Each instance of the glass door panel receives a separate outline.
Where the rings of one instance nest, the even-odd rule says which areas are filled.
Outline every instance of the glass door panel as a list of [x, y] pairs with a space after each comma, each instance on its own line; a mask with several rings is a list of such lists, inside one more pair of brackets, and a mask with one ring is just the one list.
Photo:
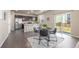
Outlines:
[[63, 24], [63, 32], [67, 33], [71, 33], [71, 29], [70, 20], [70, 14], [66, 14], [62, 17], [64, 17], [63, 20], [65, 22], [61, 23]]
[[61, 15], [57, 15], [56, 18], [56, 22], [55, 20], [56, 24], [56, 27], [58, 32], [61, 32], [61, 28], [62, 22], [62, 16]]
[[70, 13], [66, 13], [64, 14], [56, 15], [55, 19], [56, 21], [55, 22], [56, 26], [55, 27], [57, 28], [58, 32], [69, 33], [71, 33], [71, 29], [70, 22], [71, 18], [70, 20]]

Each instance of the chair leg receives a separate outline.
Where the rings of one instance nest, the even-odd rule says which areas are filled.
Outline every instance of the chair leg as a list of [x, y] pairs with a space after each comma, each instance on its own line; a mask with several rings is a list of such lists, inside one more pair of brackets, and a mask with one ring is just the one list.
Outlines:
[[40, 37], [39, 36], [39, 45], [41, 41]]
[[56, 41], [57, 43], [57, 37], [55, 33]]
[[47, 46], [49, 46], [49, 41], [47, 41]]
[[50, 39], [48, 35], [47, 46], [49, 46], [49, 43]]

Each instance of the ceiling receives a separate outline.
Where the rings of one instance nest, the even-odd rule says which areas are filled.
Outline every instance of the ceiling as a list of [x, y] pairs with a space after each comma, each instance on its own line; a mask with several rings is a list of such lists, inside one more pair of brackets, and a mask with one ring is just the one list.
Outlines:
[[14, 10], [15, 13], [25, 14], [32, 15], [36, 15], [49, 11], [47, 10]]
[[15, 15], [22, 16], [27, 16], [36, 17], [37, 15], [44, 14], [48, 14], [46, 15], [51, 14], [49, 15], [53, 14], [52, 15], [65, 13], [72, 11], [70, 10], [13, 10], [15, 14]]

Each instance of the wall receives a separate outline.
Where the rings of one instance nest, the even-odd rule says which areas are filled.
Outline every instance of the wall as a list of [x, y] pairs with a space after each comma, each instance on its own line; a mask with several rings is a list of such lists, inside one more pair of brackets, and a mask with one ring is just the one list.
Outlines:
[[12, 10], [11, 13], [11, 31], [14, 31], [15, 29], [15, 24], [14, 26], [15, 18], [15, 14]]
[[6, 18], [8, 22], [8, 33], [12, 32], [11, 31], [11, 15], [12, 17], [11, 12], [12, 11], [8, 10], [6, 12]]
[[[42, 18], [38, 20], [40, 20], [44, 19], [44, 23], [46, 23], [51, 27], [53, 28], [54, 24], [54, 17], [53, 13], [55, 13], [53, 11], [49, 11], [47, 12], [42, 14], [38, 16], [38, 19], [41, 15], [42, 17]], [[49, 18], [49, 20], [46, 19]]]
[[71, 14], [71, 34], [75, 37], [79, 38], [79, 11], [72, 11]]
[[5, 12], [6, 14], [5, 18], [7, 19], [3, 20], [5, 19], [0, 19], [0, 48], [8, 36], [10, 32], [11, 27], [10, 24], [10, 11], [6, 10]]

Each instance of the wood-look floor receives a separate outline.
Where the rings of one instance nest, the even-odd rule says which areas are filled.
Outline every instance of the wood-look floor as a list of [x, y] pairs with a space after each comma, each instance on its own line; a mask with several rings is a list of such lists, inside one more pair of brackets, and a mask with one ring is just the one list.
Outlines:
[[26, 35], [25, 34], [22, 30], [18, 30], [13, 32], [12, 32], [6, 40], [2, 46], [2, 48], [30, 48], [31, 46], [27, 39]]
[[[19, 30], [12, 32], [9, 36], [4, 43], [1, 48], [31, 48], [31, 46], [28, 40], [27, 41], [27, 37], [31, 36], [35, 36], [39, 34], [37, 34], [32, 32], [26, 33], [23, 32], [23, 30]], [[79, 40], [79, 39], [73, 38], [69, 36], [65, 36], [64, 34], [64, 41], [57, 45], [56, 48], [74, 48]]]

